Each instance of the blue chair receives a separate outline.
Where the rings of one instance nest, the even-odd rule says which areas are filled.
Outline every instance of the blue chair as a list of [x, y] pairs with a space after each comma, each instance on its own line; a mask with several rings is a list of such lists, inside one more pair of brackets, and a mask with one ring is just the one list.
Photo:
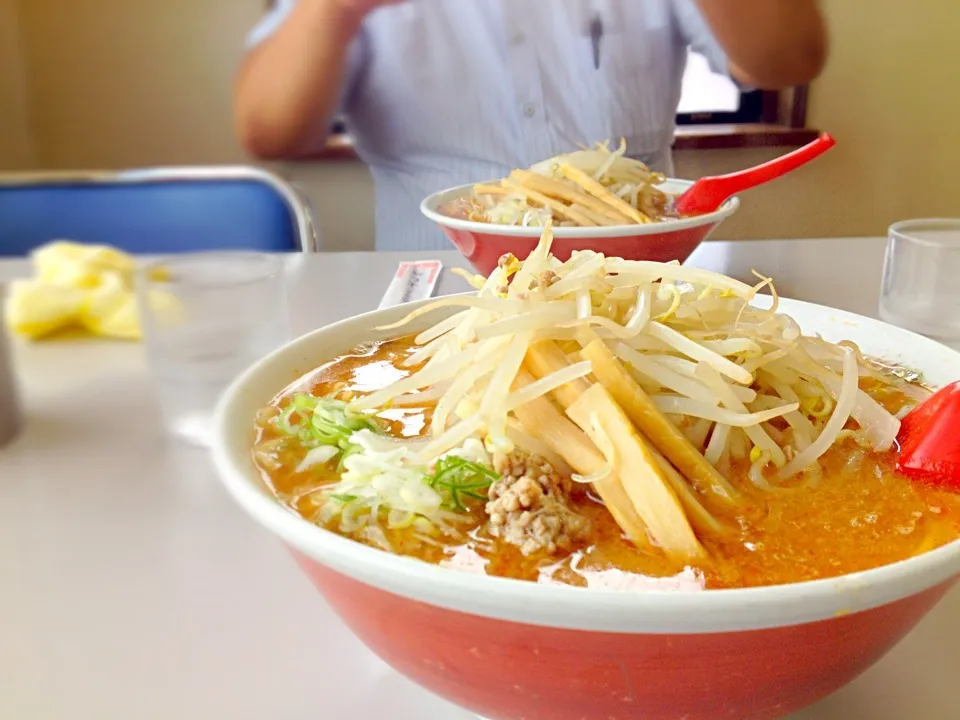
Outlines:
[[50, 240], [65, 239], [94, 244], [107, 244], [131, 253], [160, 254], [202, 250], [239, 249], [275, 252], [319, 250], [310, 211], [293, 188], [277, 176], [259, 169], [244, 167], [213, 167], [209, 168], [165, 168], [102, 173], [0, 174], [0, 256], [22, 256]]

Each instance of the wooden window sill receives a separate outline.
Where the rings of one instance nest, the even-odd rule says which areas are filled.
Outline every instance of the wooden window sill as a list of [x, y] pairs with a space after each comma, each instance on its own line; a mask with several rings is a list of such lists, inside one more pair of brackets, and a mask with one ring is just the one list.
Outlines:
[[674, 150], [737, 149], [768, 147], [799, 147], [815, 140], [820, 133], [816, 130], [773, 124], [714, 124], [710, 125], [691, 125], [679, 126], [675, 134]]
[[[709, 125], [687, 125], [679, 126], [675, 134], [674, 150], [744, 149], [766, 147], [798, 147], [816, 139], [818, 132], [814, 130], [773, 124], [713, 124]], [[324, 149], [302, 159], [307, 162], [318, 161], [342, 161], [358, 159], [351, 139], [348, 135], [338, 134], [329, 137]]]

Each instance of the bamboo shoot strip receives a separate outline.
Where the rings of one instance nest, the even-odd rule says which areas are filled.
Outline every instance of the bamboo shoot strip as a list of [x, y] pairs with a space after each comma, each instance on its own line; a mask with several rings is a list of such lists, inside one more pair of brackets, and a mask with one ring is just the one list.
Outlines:
[[[566, 461], [580, 475], [596, 475], [608, 469], [608, 474], [592, 482], [594, 488], [619, 526], [633, 543], [641, 548], [650, 547], [646, 528], [617, 475], [609, 465], [603, 455], [583, 432], [560, 412], [546, 397], [541, 396], [515, 409], [514, 414], [526, 432], [543, 442]], [[513, 387], [519, 389], [533, 382], [533, 377], [522, 369], [518, 374]]]
[[573, 184], [567, 183], [526, 170], [514, 170], [509, 178], [534, 191], [550, 197], [558, 198], [571, 204], [579, 204], [604, 217], [603, 225], [618, 224], [630, 224], [631, 220], [625, 213], [620, 212], [601, 201], [593, 197]]
[[585, 360], [590, 361], [595, 375], [620, 405], [628, 417], [656, 448], [710, 501], [729, 512], [737, 510], [740, 494], [696, 449], [676, 426], [666, 418], [602, 340], [593, 340], [580, 352]]
[[[567, 357], [554, 341], [540, 341], [532, 344], [528, 349], [525, 361], [526, 368], [537, 378], [544, 378], [571, 365]], [[590, 387], [591, 383], [586, 378], [580, 378], [554, 389], [553, 394], [562, 407], [566, 408], [578, 399], [581, 394]]]
[[[701, 503], [696, 493], [692, 491], [684, 477], [673, 468], [668, 460], [656, 448], [650, 448], [661, 468], [666, 475], [696, 530], [706, 533], [723, 534], [730, 530], [722, 526]], [[553, 342], [543, 341], [532, 344], [528, 351], [525, 364], [536, 376], [547, 377], [572, 366], [563, 351]], [[590, 383], [583, 378], [555, 389], [553, 393], [562, 407], [567, 408], [571, 405], [590, 387]], [[587, 331], [581, 334], [588, 344], [593, 333]], [[668, 426], [683, 437], [672, 423]]]
[[711, 534], [716, 535], [729, 535], [733, 533], [735, 528], [722, 522], [713, 516], [701, 503], [701, 497], [692, 489], [687, 481], [656, 448], [650, 446], [650, 451], [683, 507], [692, 526], [699, 535]]
[[579, 169], [567, 163], [560, 165], [560, 172], [562, 176], [572, 181], [589, 193], [619, 213], [625, 215], [636, 223], [643, 224], [651, 222], [650, 218], [625, 201], [611, 193], [598, 182]]
[[667, 556], [678, 559], [703, 558], [706, 554], [696, 536], [683, 508], [651, 451], [622, 410], [602, 385], [595, 384], [580, 397], [567, 411], [568, 416], [601, 448], [609, 447], [605, 454], [616, 472], [634, 507], [648, 528], [651, 535]]

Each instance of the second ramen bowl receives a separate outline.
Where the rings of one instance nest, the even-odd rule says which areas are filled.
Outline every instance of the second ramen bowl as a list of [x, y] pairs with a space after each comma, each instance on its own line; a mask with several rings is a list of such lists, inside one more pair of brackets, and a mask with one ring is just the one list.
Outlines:
[[[719, 224], [739, 208], [739, 198], [729, 198], [716, 212], [642, 225], [624, 225], [600, 227], [555, 227], [551, 252], [562, 261], [568, 260], [573, 251], [590, 250], [629, 260], [672, 261], [685, 261]], [[420, 204], [422, 213], [437, 224], [479, 273], [486, 275], [493, 270], [502, 254], [511, 253], [523, 261], [536, 246], [543, 228], [492, 224], [462, 219], [445, 214], [440, 210], [457, 199], [468, 196], [473, 192], [473, 184], [454, 187], [431, 195]], [[660, 188], [670, 195], [679, 195], [692, 185], [692, 181], [669, 179]]]

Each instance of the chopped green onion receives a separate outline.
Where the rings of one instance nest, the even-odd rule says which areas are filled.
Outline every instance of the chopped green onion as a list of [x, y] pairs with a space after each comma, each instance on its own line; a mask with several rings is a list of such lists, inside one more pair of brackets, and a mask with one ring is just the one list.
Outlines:
[[348, 494], [329, 494], [328, 496], [329, 498], [341, 503], [346, 504], [357, 500], [357, 496]]
[[339, 448], [343, 454], [357, 451], [350, 442], [351, 435], [361, 430], [369, 430], [378, 434], [383, 434], [384, 430], [373, 417], [350, 410], [345, 402], [332, 398], [318, 398], [305, 393], [294, 394], [289, 403], [275, 419], [276, 428], [286, 435], [296, 437], [306, 446], [328, 445]]
[[433, 474], [427, 477], [428, 484], [443, 495], [447, 507], [461, 512], [468, 509], [464, 499], [468, 498], [479, 501], [487, 501], [486, 491], [500, 477], [497, 473], [483, 465], [457, 456], [450, 455], [440, 458], [436, 463]]

